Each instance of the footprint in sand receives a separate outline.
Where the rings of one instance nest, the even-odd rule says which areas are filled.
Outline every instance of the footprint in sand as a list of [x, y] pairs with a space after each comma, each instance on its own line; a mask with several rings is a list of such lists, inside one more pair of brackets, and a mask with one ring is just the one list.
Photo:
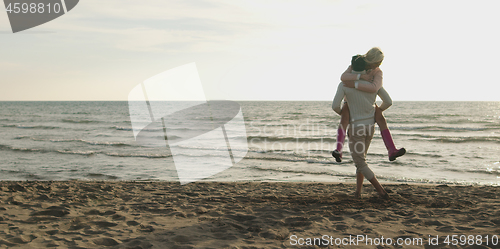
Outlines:
[[36, 211], [30, 214], [30, 216], [48, 216], [61, 217], [65, 216], [70, 213], [68, 209], [64, 207], [58, 206], [53, 206], [49, 207], [45, 210], [40, 211]]
[[118, 242], [112, 238], [109, 238], [106, 237], [102, 238], [98, 238], [93, 240], [93, 243], [97, 245], [108, 246], [114, 246], [119, 244], [119, 242]]
[[116, 223], [104, 221], [93, 221], [95, 222], [91, 222], [95, 225], [101, 228], [107, 228], [117, 226], [118, 224]]

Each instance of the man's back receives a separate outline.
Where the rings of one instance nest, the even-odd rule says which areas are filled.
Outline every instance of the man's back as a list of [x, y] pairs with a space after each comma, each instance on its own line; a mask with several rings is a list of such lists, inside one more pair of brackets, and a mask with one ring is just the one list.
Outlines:
[[392, 106], [392, 101], [390, 97], [383, 87], [376, 93], [371, 93], [365, 92], [352, 88], [345, 87], [341, 81], [338, 87], [332, 106], [335, 111], [340, 114], [340, 106], [343, 98], [346, 97], [349, 106], [350, 116], [350, 124], [362, 124], [369, 125], [374, 124], [375, 108], [375, 103], [377, 95], [380, 96], [383, 102], [380, 108], [383, 110], [387, 109], [391, 104]]

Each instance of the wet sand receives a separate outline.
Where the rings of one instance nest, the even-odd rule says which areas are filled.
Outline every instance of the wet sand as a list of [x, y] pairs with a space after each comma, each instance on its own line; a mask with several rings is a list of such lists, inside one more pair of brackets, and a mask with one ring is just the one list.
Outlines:
[[[266, 183], [235, 183], [201, 182], [184, 185], [175, 182], [73, 181], [30, 181], [14, 182], [2, 181], [0, 185], [0, 248], [44, 248], [48, 247], [69, 248], [305, 248], [313, 248], [318, 246], [300, 246], [294, 244], [311, 242], [326, 235], [334, 245], [329, 248], [467, 248], [467, 246], [453, 246], [444, 244], [447, 235], [479, 235], [500, 236], [500, 188], [489, 186], [401, 185], [385, 185], [391, 197], [388, 201], [377, 197], [371, 186], [366, 185], [361, 200], [354, 197], [355, 186], [351, 184], [321, 183], [286, 183], [282, 182]], [[335, 245], [335, 240], [358, 235], [367, 236], [372, 239], [384, 237], [402, 241], [422, 238], [423, 245], [388, 246], [384, 245]], [[499, 248], [484, 240], [483, 245], [468, 248]], [[429, 235], [437, 238], [438, 246], [429, 246]]]

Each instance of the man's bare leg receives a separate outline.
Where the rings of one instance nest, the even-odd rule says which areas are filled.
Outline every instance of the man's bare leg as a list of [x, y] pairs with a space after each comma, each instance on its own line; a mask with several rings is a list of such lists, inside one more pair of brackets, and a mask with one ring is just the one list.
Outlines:
[[356, 189], [355, 196], [357, 198], [361, 198], [362, 186], [363, 188], [364, 175], [362, 173], [358, 172], [357, 175]]

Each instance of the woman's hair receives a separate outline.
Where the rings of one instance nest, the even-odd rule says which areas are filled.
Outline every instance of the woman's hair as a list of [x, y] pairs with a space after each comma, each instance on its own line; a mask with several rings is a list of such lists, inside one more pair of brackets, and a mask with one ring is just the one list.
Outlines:
[[377, 63], [382, 61], [384, 59], [384, 55], [380, 48], [376, 47], [373, 47], [364, 55], [364, 59], [367, 64]]
[[367, 64], [363, 57], [363, 56], [358, 54], [358, 55], [353, 56], [351, 60], [351, 66], [353, 70], [357, 71], [361, 71], [365, 70], [366, 64]]

